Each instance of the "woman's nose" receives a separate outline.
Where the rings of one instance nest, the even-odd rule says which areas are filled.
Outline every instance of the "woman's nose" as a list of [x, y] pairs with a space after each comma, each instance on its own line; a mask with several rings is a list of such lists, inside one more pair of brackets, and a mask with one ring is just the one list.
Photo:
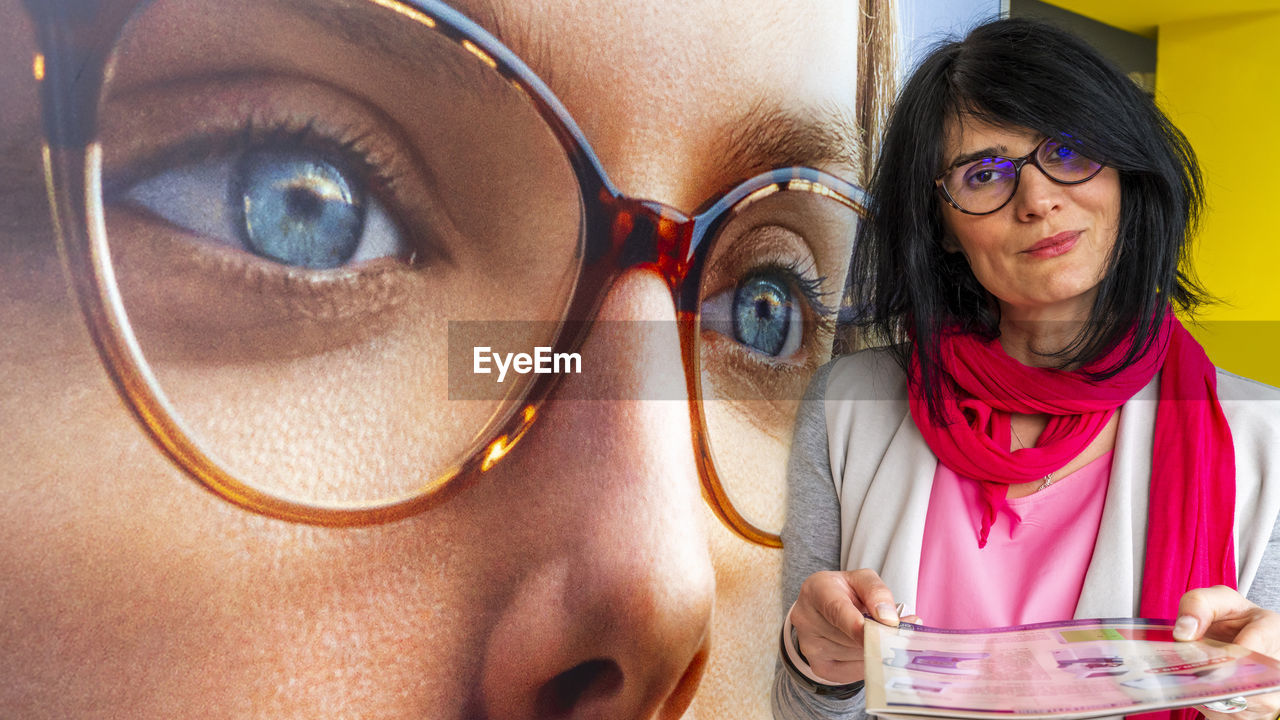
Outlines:
[[700, 489], [691, 443], [688, 403], [684, 401], [680, 350], [670, 292], [656, 273], [632, 271], [610, 293], [580, 353], [583, 373], [564, 377], [527, 436], [495, 470], [497, 483], [509, 477], [530, 495], [513, 524], [542, 528], [540, 551], [522, 552], [534, 565], [509, 569], [518, 580], [486, 643], [481, 685], [486, 718], [531, 718], [677, 718], [689, 704], [705, 666], [714, 589]]
[[1030, 221], [1047, 217], [1060, 206], [1066, 186], [1053, 181], [1035, 164], [1029, 162], [1022, 168], [1017, 189], [1013, 201], [1015, 212], [1020, 220]]

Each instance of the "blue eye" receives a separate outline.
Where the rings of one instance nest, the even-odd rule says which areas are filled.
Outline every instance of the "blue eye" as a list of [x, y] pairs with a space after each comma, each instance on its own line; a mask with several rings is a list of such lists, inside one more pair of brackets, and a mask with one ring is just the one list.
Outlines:
[[338, 268], [386, 257], [412, 258], [413, 253], [402, 233], [378, 199], [368, 192], [366, 181], [331, 152], [307, 147], [298, 142], [288, 140], [259, 144], [194, 163], [178, 164], [135, 183], [123, 193], [124, 198], [177, 226], [197, 234], [210, 243], [236, 248], [284, 266], [318, 270]]
[[782, 355], [791, 336], [793, 322], [799, 325], [798, 310], [791, 289], [784, 280], [769, 274], [757, 274], [744, 279], [734, 291], [732, 311], [732, 327], [735, 340], [757, 351], [770, 356]]
[[328, 269], [344, 266], [355, 254], [363, 234], [366, 211], [363, 189], [334, 163], [304, 151], [284, 151], [261, 150], [247, 152], [237, 164], [231, 199], [241, 207], [240, 235], [245, 247], [256, 254], [287, 265], [316, 269]]
[[[799, 267], [760, 266], [743, 274], [735, 285], [706, 297], [701, 304], [701, 328], [715, 333], [755, 354], [777, 361], [793, 361], [812, 334], [834, 317], [836, 310], [823, 302], [821, 285], [824, 279], [812, 277], [812, 271]], [[810, 307], [812, 318], [803, 309]]]

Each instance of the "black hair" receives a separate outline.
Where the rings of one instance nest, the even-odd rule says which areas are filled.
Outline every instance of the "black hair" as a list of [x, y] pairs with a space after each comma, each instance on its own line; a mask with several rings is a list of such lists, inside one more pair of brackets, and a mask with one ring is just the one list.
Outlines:
[[1106, 380], [1134, 361], [1157, 338], [1166, 305], [1190, 312], [1209, 299], [1185, 264], [1203, 207], [1203, 188], [1198, 163], [1188, 141], [1139, 86], [1082, 39], [1043, 22], [1017, 18], [997, 20], [975, 27], [963, 40], [939, 45], [921, 62], [903, 88], [892, 111], [870, 186], [870, 215], [859, 227], [850, 274], [853, 320], [875, 342], [900, 342], [897, 359], [906, 367], [914, 355], [934, 420], [939, 422], [942, 375], [938, 363], [941, 335], [954, 328], [990, 340], [999, 336], [999, 306], [977, 281], [961, 253], [944, 251], [942, 215], [934, 179], [943, 169], [944, 136], [948, 122], [971, 118], [1001, 127], [1025, 128], [1053, 138], [1118, 171], [1121, 195], [1118, 235], [1086, 325], [1069, 346], [1048, 355], [1058, 367], [1084, 366], [1118, 347], [1132, 331], [1130, 345], [1115, 364], [1090, 371], [1093, 380]]

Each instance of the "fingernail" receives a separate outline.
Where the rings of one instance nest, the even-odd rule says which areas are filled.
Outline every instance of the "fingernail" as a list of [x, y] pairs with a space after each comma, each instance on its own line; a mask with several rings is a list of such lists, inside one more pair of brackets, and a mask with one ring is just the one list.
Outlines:
[[1195, 617], [1188, 615], [1184, 615], [1178, 618], [1172, 631], [1173, 637], [1177, 640], [1190, 640], [1194, 638], [1198, 629], [1198, 621]]
[[880, 603], [875, 607], [877, 619], [884, 623], [897, 623], [899, 620], [898, 614], [893, 605], [886, 603]]

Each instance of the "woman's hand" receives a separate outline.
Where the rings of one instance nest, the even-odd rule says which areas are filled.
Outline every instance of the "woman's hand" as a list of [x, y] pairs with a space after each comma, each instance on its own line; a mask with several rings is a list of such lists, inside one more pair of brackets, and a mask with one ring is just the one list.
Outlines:
[[898, 626], [899, 620], [892, 593], [875, 572], [868, 568], [852, 571], [826, 571], [815, 573], [805, 580], [791, 614], [791, 621], [797, 632], [797, 645], [813, 672], [834, 684], [845, 684], [864, 679], [865, 674], [862, 637], [865, 611], [887, 626]]
[[[1215, 587], [1195, 589], [1184, 594], [1179, 603], [1178, 618], [1173, 632], [1176, 640], [1191, 640], [1206, 637], [1235, 644], [1280, 660], [1280, 614], [1262, 608], [1249, 601], [1237, 591], [1222, 585]], [[1208, 710], [1202, 706], [1197, 707], [1209, 720], [1274, 720], [1280, 712], [1280, 693], [1247, 696], [1248, 705], [1245, 710], [1230, 714]]]

